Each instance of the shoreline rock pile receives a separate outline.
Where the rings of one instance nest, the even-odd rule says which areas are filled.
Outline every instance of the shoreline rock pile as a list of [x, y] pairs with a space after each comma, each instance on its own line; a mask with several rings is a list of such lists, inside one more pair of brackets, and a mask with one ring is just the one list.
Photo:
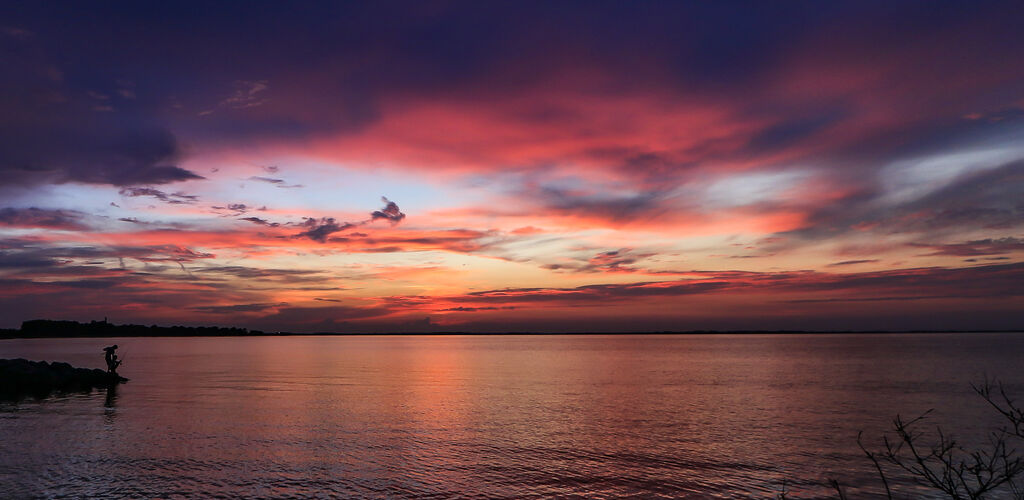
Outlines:
[[0, 359], [0, 399], [19, 399], [29, 396], [40, 398], [46, 397], [52, 393], [87, 392], [95, 388], [109, 387], [129, 380], [100, 369], [76, 368], [67, 363], [60, 362], [32, 361], [20, 359]]

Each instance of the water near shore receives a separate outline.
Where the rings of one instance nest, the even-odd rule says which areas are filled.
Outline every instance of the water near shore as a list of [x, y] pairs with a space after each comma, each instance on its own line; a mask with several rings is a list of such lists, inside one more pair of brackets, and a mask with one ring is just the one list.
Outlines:
[[897, 412], [908, 416], [936, 407], [935, 422], [973, 440], [997, 420], [968, 384], [986, 375], [1008, 381], [1010, 390], [1024, 398], [1024, 335], [1012, 334], [848, 335], [518, 336], [41, 339], [0, 341], [0, 357], [65, 361], [84, 368], [103, 365], [101, 347], [118, 342], [125, 363], [120, 372], [132, 380], [116, 390], [0, 404], [0, 497], [64, 496], [87, 497], [203, 495], [208, 496], [293, 496], [448, 497], [458, 493], [514, 498], [585, 494], [591, 497], [766, 497], [777, 493], [784, 477], [793, 495], [806, 499], [827, 494], [819, 482], [835, 476], [856, 492], [878, 486], [871, 468], [854, 444], [858, 430], [865, 430], [870, 442]]

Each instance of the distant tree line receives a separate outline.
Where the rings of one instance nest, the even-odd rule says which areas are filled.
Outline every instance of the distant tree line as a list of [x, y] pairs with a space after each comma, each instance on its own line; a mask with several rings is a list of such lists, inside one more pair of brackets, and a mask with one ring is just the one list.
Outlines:
[[266, 333], [262, 331], [235, 327], [218, 327], [204, 326], [200, 327], [178, 326], [116, 325], [103, 320], [86, 323], [58, 320], [40, 320], [23, 321], [20, 330], [8, 329], [0, 330], [0, 338], [44, 338], [67, 337], [170, 337], [227, 336], [253, 336], [280, 335], [280, 333]]

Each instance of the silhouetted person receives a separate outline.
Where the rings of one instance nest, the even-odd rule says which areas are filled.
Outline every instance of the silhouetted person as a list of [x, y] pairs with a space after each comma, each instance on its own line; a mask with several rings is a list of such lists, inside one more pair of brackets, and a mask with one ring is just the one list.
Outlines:
[[116, 374], [116, 369], [122, 363], [117, 358], [115, 352], [118, 347], [115, 343], [115, 345], [103, 348], [105, 359], [107, 365], [108, 373]]

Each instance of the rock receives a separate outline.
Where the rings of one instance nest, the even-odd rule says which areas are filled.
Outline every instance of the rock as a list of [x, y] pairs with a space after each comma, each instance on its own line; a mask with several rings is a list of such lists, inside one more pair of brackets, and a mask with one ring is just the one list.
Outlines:
[[0, 359], [0, 399], [15, 400], [30, 396], [38, 398], [43, 398], [55, 392], [60, 393], [90, 391], [94, 388], [107, 387], [128, 381], [128, 379], [97, 369], [76, 368], [67, 363], [59, 362], [32, 361], [20, 359]]

